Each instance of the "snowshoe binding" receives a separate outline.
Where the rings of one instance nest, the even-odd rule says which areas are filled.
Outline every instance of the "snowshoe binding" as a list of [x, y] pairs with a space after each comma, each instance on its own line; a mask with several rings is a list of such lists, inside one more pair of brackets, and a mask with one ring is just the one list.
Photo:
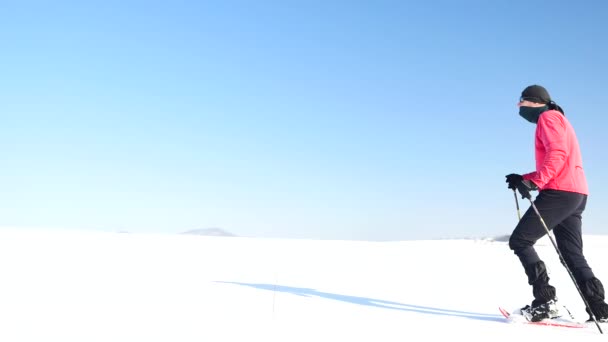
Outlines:
[[567, 308], [563, 306], [557, 304], [557, 300], [550, 300], [548, 302], [533, 306], [527, 305], [521, 309], [521, 313], [528, 321], [533, 322], [537, 322], [541, 321], [545, 319], [552, 319], [559, 318], [563, 316], [567, 316], [564, 318], [573, 318], [571, 314]]

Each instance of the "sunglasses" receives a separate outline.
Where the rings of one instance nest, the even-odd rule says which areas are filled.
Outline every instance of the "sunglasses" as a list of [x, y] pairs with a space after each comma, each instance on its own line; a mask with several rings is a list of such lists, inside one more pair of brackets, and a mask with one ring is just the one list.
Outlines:
[[519, 100], [520, 103], [524, 101], [527, 101], [537, 103], [544, 103], [544, 101], [537, 97], [525, 97], [521, 96]]

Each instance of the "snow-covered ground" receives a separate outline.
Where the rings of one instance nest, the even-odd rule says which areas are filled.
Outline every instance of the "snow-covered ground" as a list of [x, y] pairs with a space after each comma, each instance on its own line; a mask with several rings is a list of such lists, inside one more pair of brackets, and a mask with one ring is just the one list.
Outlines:
[[[608, 337], [600, 335], [595, 326], [585, 329], [552, 328], [505, 323], [496, 308], [500, 305], [514, 309], [531, 301], [531, 291], [519, 262], [505, 243], [482, 240], [445, 240], [389, 242], [332, 241], [214, 237], [190, 235], [156, 235], [63, 231], [0, 229], [0, 341], [131, 341], [446, 341], [475, 340], [481, 338], [496, 340], [525, 340], [531, 338], [545, 338], [549, 341], [570, 341]], [[560, 264], [550, 241], [545, 238], [539, 242], [538, 249], [548, 266], [560, 300], [580, 319], [587, 319], [582, 302], [568, 275]], [[608, 284], [608, 236], [585, 236], [585, 252], [598, 277]]]

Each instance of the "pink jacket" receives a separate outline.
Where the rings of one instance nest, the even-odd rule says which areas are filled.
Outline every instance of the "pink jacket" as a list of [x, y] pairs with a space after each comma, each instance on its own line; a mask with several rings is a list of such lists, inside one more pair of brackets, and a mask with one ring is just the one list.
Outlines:
[[541, 114], [538, 121], [535, 136], [535, 149], [536, 171], [523, 175], [523, 179], [533, 181], [541, 191], [549, 189], [588, 194], [588, 187], [582, 165], [582, 157], [574, 130], [564, 115], [555, 110], [548, 110]]

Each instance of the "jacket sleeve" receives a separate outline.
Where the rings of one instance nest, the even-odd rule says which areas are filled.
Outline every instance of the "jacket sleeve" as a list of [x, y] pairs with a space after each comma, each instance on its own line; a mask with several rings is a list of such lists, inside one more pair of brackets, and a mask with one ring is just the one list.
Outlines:
[[567, 156], [567, 144], [566, 126], [559, 116], [559, 113], [545, 115], [541, 115], [538, 122], [538, 137], [545, 151], [545, 158], [541, 162], [536, 171], [522, 176], [524, 179], [532, 181], [541, 189], [549, 182], [565, 167]]

